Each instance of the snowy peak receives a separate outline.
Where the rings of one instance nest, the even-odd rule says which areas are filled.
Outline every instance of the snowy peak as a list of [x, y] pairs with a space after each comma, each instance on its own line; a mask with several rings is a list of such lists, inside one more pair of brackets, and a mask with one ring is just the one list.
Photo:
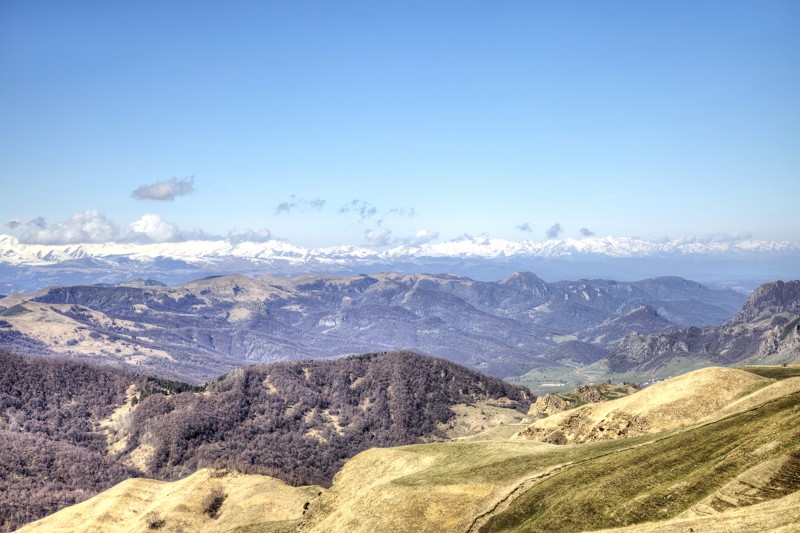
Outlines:
[[257, 262], [280, 260], [298, 263], [314, 260], [326, 262], [357, 261], [383, 262], [421, 258], [476, 258], [493, 259], [535, 257], [540, 258], [577, 258], [591, 256], [614, 258], [649, 257], [667, 255], [716, 255], [781, 252], [800, 252], [800, 245], [788, 242], [754, 241], [706, 242], [679, 240], [659, 243], [631, 238], [607, 237], [538, 241], [511, 241], [499, 239], [467, 238], [418, 246], [401, 246], [380, 252], [370, 248], [351, 246], [307, 248], [276, 240], [264, 242], [192, 241], [161, 243], [96, 243], [64, 245], [21, 244], [14, 236], [0, 235], [0, 262], [18, 265], [52, 264], [73, 259], [125, 257], [141, 261], [163, 258], [183, 260], [193, 263], [219, 259], [234, 258]]
[[[498, 280], [516, 271], [534, 271], [548, 280], [588, 278], [645, 279], [661, 273], [714, 281], [779, 279], [792, 276], [800, 267], [800, 246], [789, 242], [739, 241], [702, 243], [694, 240], [654, 242], [631, 238], [599, 237], [542, 241], [513, 241], [483, 238], [466, 238], [414, 246], [406, 245], [384, 250], [355, 246], [308, 248], [278, 240], [262, 242], [233, 242], [225, 240], [193, 240], [178, 242], [146, 243], [115, 242], [60, 245], [27, 244], [9, 235], [0, 235], [0, 293], [38, 290], [44, 286], [83, 283], [113, 283], [140, 278], [150, 278], [173, 284], [207, 276], [233, 273], [286, 276], [302, 274], [352, 275], [394, 271], [409, 273], [450, 273], [483, 280]], [[526, 285], [529, 291], [544, 295], [540, 279], [507, 278], [504, 283]], [[665, 279], [655, 283], [649, 291], [656, 292], [676, 281]], [[702, 292], [704, 286], [684, 286], [685, 292]]]

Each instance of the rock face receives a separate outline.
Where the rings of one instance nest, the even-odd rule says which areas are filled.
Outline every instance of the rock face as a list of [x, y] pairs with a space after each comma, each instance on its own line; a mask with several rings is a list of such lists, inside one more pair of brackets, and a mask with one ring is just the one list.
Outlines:
[[606, 383], [596, 385], [585, 385], [578, 388], [571, 394], [548, 394], [538, 397], [531, 407], [528, 413], [528, 419], [543, 418], [587, 404], [607, 401], [631, 394], [637, 391], [636, 387], [629, 385], [613, 385]]
[[621, 372], [635, 369], [648, 370], [665, 365], [675, 358], [700, 359], [715, 363], [728, 364], [755, 357], [755, 362], [774, 363], [792, 362], [800, 356], [800, 281], [776, 281], [761, 286], [754, 292], [731, 320], [718, 327], [691, 327], [666, 333], [645, 334], [632, 333], [623, 339], [609, 357], [609, 369]]
[[737, 311], [745, 296], [730, 290], [716, 291], [680, 278], [659, 278], [637, 282], [587, 280], [547, 283], [531, 273], [516, 273], [497, 282], [481, 282], [460, 276], [390, 273], [347, 277], [322, 276], [268, 277], [256, 280], [241, 275], [213, 277], [171, 287], [140, 281], [111, 285], [85, 285], [52, 288], [30, 296], [12, 295], [0, 301], [0, 337], [18, 352], [44, 351], [130, 363], [167, 377], [202, 382], [244, 364], [272, 362], [311, 357], [323, 358], [396, 349], [409, 349], [446, 358], [496, 376], [520, 375], [535, 367], [590, 364], [602, 358], [630, 331], [645, 334], [691, 324], [708, 325], [723, 323]]
[[730, 322], [735, 323], [749, 322], [759, 318], [768, 317], [780, 314], [795, 314], [800, 315], [800, 280], [786, 282], [782, 281], [776, 281], [762, 285], [751, 294], [741, 309]]
[[535, 419], [542, 418], [574, 408], [578, 406], [578, 402], [572, 399], [568, 399], [555, 394], [549, 394], [538, 397], [528, 412], [528, 418]]

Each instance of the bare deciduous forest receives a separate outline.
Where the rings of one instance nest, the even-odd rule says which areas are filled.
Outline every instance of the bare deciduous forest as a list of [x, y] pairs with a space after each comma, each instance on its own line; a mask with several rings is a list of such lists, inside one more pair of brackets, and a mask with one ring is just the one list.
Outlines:
[[[293, 484], [328, 484], [347, 459], [368, 448], [403, 445], [443, 437], [440, 425], [453, 417], [452, 405], [494, 400], [526, 412], [531, 400], [527, 391], [447, 361], [405, 352], [366, 355], [327, 361], [307, 361], [243, 367], [203, 387], [135, 375], [121, 370], [65, 360], [20, 357], [0, 349], [0, 531], [6, 531], [86, 499], [127, 478], [139, 475], [173, 480], [206, 466], [271, 475]], [[107, 453], [107, 437], [99, 423], [129, 401], [125, 391], [135, 385], [134, 408], [129, 425], [121, 431], [128, 437], [128, 446], [118, 457]], [[125, 465], [128, 455], [143, 442], [156, 448], [143, 472]]]

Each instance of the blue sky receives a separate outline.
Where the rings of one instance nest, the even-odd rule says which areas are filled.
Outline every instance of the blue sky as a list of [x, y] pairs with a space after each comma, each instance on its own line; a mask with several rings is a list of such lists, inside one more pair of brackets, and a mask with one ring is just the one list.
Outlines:
[[[719, 234], [800, 242], [800, 3], [794, 1], [588, 2], [65, 2], [0, 0], [0, 175], [4, 200], [0, 209], [1, 232], [55, 242], [76, 212], [110, 221], [121, 236], [146, 214], [169, 228], [136, 233], [142, 240], [228, 234], [231, 228], [269, 229], [271, 235], [307, 246], [369, 243], [384, 245], [469, 234], [518, 240], [544, 240], [548, 229], [559, 222], [566, 236], [578, 236], [582, 227], [598, 234], [654, 239]], [[164, 182], [184, 188], [170, 202], [132, 194], [136, 189]]]

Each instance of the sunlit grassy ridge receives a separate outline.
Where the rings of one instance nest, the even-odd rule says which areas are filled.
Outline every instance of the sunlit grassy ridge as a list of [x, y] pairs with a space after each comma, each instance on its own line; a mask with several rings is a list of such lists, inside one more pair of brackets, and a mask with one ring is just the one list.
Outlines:
[[[740, 474], [759, 463], [800, 449], [800, 393], [794, 393], [748, 411], [687, 430], [676, 432], [640, 446], [626, 449], [566, 469], [535, 485], [513, 501], [507, 510], [490, 519], [480, 531], [583, 531], [674, 517]], [[791, 484], [784, 489], [789, 492], [799, 489], [800, 485]]]
[[[677, 411], [718, 392], [716, 388], [729, 374], [743, 378], [740, 386], [728, 391], [722, 418], [696, 412], [694, 425], [623, 439], [559, 446], [521, 440], [492, 440], [418, 445], [365, 452], [354, 458], [337, 477], [332, 488], [312, 503], [302, 531], [587, 531], [673, 518], [708, 500], [723, 510], [715, 493], [754, 467], [775, 460], [783, 461], [783, 470], [760, 475], [758, 490], [774, 499], [800, 488], [791, 458], [800, 452], [800, 395], [796, 380], [770, 381], [724, 369], [709, 369], [682, 381], [695, 391], [689, 402], [680, 400], [671, 407]], [[673, 401], [675, 391], [663, 390]], [[679, 417], [684, 426], [692, 417]]]
[[779, 366], [747, 366], [741, 367], [741, 369], [770, 379], [780, 380], [795, 377], [800, 377], [800, 365], [794, 364], [795, 365]]
[[[42, 532], [66, 532], [84, 531], [101, 532], [110, 531], [131, 533], [145, 531], [184, 532], [217, 532], [240, 531], [262, 532], [292, 531], [302, 516], [304, 505], [323, 490], [316, 486], [291, 487], [271, 477], [203, 469], [180, 481], [165, 482], [148, 479], [128, 479], [96, 497], [23, 527], [21, 531]], [[212, 510], [213, 495], [218, 497], [218, 508]]]

